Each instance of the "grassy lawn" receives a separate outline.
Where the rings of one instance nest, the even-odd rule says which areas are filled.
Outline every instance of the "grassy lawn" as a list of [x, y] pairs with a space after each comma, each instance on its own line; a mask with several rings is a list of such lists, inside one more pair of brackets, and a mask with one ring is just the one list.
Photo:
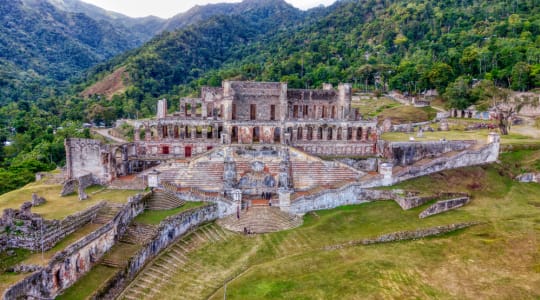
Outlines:
[[381, 122], [385, 120], [383, 119], [390, 118], [393, 124], [397, 124], [423, 122], [431, 120], [435, 118], [437, 111], [430, 107], [425, 107], [419, 108], [412, 106], [399, 106], [383, 110], [378, 116], [378, 118]]
[[[414, 137], [416, 141], [438, 141], [442, 139], [451, 140], [477, 140], [481, 142], [487, 142], [487, 137], [490, 131], [487, 129], [482, 129], [480, 130], [469, 131], [455, 130], [446, 131], [424, 132], [422, 137], [417, 137], [417, 132], [412, 133], [394, 132], [387, 132], [382, 135], [382, 139], [389, 141], [409, 141], [409, 137]], [[509, 135], [501, 136], [501, 144], [531, 144], [540, 142], [540, 140], [519, 134], [511, 133]]]
[[[516, 183], [500, 175], [497, 167], [490, 166], [485, 168], [477, 167], [444, 172], [402, 183], [397, 187], [432, 192], [443, 190], [466, 191], [474, 195], [472, 203], [459, 210], [422, 220], [417, 220], [418, 209], [401, 213], [391, 202], [378, 202], [318, 212], [306, 216], [305, 225], [296, 230], [262, 236], [261, 240], [274, 241], [278, 246], [275, 252], [269, 244], [262, 246], [246, 272], [227, 285], [227, 299], [387, 299], [406, 298], [425, 299], [429, 298], [450, 299], [530, 299], [540, 297], [540, 185]], [[489, 223], [440, 237], [395, 243], [353, 247], [334, 251], [321, 251], [321, 246], [379, 233], [475, 219]], [[211, 299], [220, 299], [224, 296], [221, 288]], [[295, 236], [292, 242], [287, 242], [288, 236]], [[287, 247], [279, 247], [279, 243], [287, 243]]]
[[158, 225], [161, 221], [168, 217], [193, 208], [200, 207], [207, 204], [203, 202], [187, 202], [182, 206], [174, 209], [166, 210], [147, 210], [142, 213], [135, 218], [134, 222], [154, 225]]
[[[431, 193], [442, 191], [463, 191], [473, 194], [473, 201], [465, 207], [443, 214], [420, 220], [417, 215], [430, 204], [408, 211], [402, 210], [392, 201], [381, 201], [306, 214], [304, 224], [296, 229], [269, 234], [250, 236], [237, 235], [226, 241], [207, 244], [189, 254], [190, 263], [197, 267], [182, 270], [156, 297], [162, 299], [177, 298], [183, 291], [193, 293], [181, 285], [187, 278], [195, 278], [202, 287], [232, 279], [227, 286], [227, 299], [459, 299], [534, 299], [540, 297], [540, 195], [540, 184], [516, 183], [508, 177], [507, 167], [512, 166], [517, 171], [536, 162], [540, 157], [540, 151], [523, 151], [501, 155], [502, 164], [446, 171], [402, 183], [396, 187]], [[442, 236], [418, 240], [366, 246], [358, 246], [331, 251], [322, 250], [326, 246], [397, 231], [429, 227], [472, 220], [486, 222], [481, 225]], [[223, 299], [224, 289], [199, 287], [192, 299]]]
[[31, 201], [31, 196], [33, 192], [47, 200], [45, 204], [38, 207], [33, 207], [31, 211], [41, 215], [48, 219], [61, 219], [69, 215], [87, 208], [96, 204], [102, 200], [106, 200], [112, 202], [122, 203], [127, 202], [128, 197], [136, 194], [138, 191], [118, 190], [108, 190], [98, 186], [93, 186], [85, 190], [90, 198], [81, 202], [76, 194], [69, 195], [61, 198], [60, 193], [62, 189], [62, 185], [49, 185], [39, 182], [35, 182], [27, 185], [19, 189], [0, 195], [0, 212], [6, 208], [19, 208], [21, 204], [27, 201]]
[[383, 111], [394, 107], [403, 106], [398, 102], [393, 100], [385, 97], [375, 98], [377, 97], [373, 97], [369, 99], [363, 99], [354, 101], [353, 100], [351, 104], [352, 108], [358, 108], [361, 115], [370, 117], [374, 117], [378, 115]]
[[108, 279], [115, 275], [118, 269], [101, 265], [96, 265], [98, 266], [93, 267], [92, 271], [88, 273], [83, 277], [75, 284], [67, 290], [61, 295], [55, 298], [58, 299], [86, 299], [99, 289], [104, 282]]

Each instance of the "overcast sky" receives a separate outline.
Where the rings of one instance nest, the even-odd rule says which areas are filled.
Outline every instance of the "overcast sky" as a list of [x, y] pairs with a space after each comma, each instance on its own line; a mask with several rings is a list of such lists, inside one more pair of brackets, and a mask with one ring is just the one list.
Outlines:
[[[198, 4], [202, 5], [210, 3], [237, 2], [241, 2], [241, 0], [82, 0], [85, 2], [90, 3], [108, 10], [118, 12], [133, 17], [141, 17], [151, 15], [167, 18], [184, 11]], [[327, 5], [332, 4], [336, 0], [284, 0], [287, 2], [301, 9], [306, 9], [320, 5]]]

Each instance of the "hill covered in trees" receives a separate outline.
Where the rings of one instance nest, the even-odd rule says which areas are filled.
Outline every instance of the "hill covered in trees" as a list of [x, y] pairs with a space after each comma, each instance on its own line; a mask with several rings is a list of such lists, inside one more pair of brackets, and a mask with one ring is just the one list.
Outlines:
[[[171, 98], [197, 91], [200, 85], [219, 85], [222, 79], [233, 78], [256, 80], [287, 81], [291, 87], [318, 87], [323, 82], [353, 82], [357, 88], [394, 89], [413, 94], [430, 89], [437, 89], [441, 95], [446, 92], [453, 106], [464, 107], [477, 100], [464, 87], [472, 85], [473, 80], [488, 79], [498, 86], [527, 91], [540, 85], [540, 8], [535, 1], [524, 0], [474, 1], [392, 1], [374, 0], [370, 1], [341, 1], [325, 9], [315, 9], [302, 14], [292, 26], [270, 31], [263, 31], [244, 40], [233, 40], [229, 30], [233, 25], [224, 24], [225, 20], [217, 18], [202, 24], [156, 38], [134, 53], [107, 65], [105, 74], [125, 65], [131, 78], [131, 88], [119, 97], [124, 101], [133, 100], [135, 107], [149, 113], [152, 109], [151, 100], [162, 96]], [[244, 26], [248, 35], [253, 26]], [[202, 42], [210, 36], [209, 44]], [[242, 31], [241, 27], [233, 30]]]

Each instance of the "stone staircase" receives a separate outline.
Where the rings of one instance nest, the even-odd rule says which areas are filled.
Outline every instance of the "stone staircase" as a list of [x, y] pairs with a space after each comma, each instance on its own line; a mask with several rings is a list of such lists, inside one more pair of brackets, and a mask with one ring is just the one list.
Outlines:
[[148, 200], [146, 205], [146, 209], [151, 210], [167, 210], [177, 208], [183, 205], [186, 202], [178, 198], [175, 194], [171, 192], [166, 190], [157, 189], [153, 191], [151, 196]]
[[92, 221], [92, 223], [97, 224], [105, 224], [112, 220], [118, 213], [123, 207], [123, 204], [119, 203], [115, 203], [107, 202], [107, 204], [98, 211], [95, 218]]
[[192, 162], [184, 168], [159, 169], [162, 173], [160, 176], [161, 180], [173, 183], [181, 187], [191, 187], [206, 191], [219, 191], [223, 186], [223, 178], [224, 166], [223, 161], [208, 161], [200, 160], [198, 161]]
[[355, 180], [364, 174], [362, 174], [340, 164], [332, 162], [314, 161], [293, 161], [291, 161], [292, 166], [293, 180], [296, 189], [309, 189], [318, 186], [333, 185], [340, 182]]
[[[164, 299], [158, 295], [168, 286], [177, 284], [175, 281], [180, 281], [183, 287], [181, 293], [175, 295], [175, 299], [194, 299], [201, 298], [200, 291], [213, 290], [217, 288], [222, 284], [223, 280], [215, 280], [212, 276], [219, 276], [219, 272], [210, 269], [217, 266], [203, 265], [193, 261], [189, 257], [189, 253], [197, 250], [209, 243], [225, 242], [236, 234], [224, 230], [214, 224], [210, 224], [202, 226], [192, 233], [186, 236], [163, 251], [160, 255], [146, 266], [117, 299]], [[197, 277], [192, 275], [202, 272], [203, 276]]]
[[131, 223], [128, 227], [123, 235], [119, 241], [130, 244], [138, 244], [142, 245], [146, 244], [157, 234], [157, 230], [156, 226], [148, 224], [136, 223]]
[[262, 233], [279, 231], [294, 228], [300, 226], [303, 222], [301, 217], [284, 212], [277, 207], [258, 206], [254, 207], [250, 207], [247, 211], [243, 210], [240, 214], [240, 218], [237, 218], [236, 214], [231, 215], [217, 221], [215, 222], [219, 225], [229, 230], [237, 232], [244, 232], [244, 228], [248, 229], [251, 233]]

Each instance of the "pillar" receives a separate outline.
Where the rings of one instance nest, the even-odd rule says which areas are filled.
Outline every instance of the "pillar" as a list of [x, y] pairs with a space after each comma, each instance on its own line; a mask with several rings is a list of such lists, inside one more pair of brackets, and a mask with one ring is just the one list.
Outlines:
[[134, 132], [134, 141], [139, 141], [140, 139], [140, 131], [139, 127], [135, 127]]
[[362, 130], [362, 141], [366, 141], [367, 140], [367, 136], [368, 132], [367, 128], [363, 127]]

